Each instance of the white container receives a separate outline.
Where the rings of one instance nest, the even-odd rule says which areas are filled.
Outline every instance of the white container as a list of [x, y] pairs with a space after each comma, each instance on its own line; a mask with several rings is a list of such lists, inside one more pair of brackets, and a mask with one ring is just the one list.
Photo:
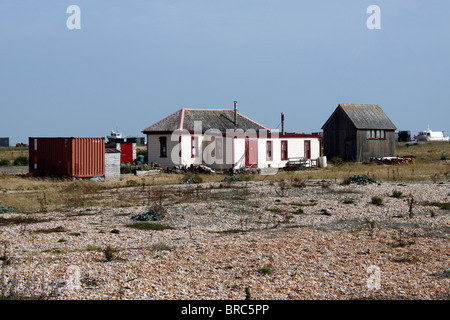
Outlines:
[[323, 157], [319, 157], [319, 166], [323, 168], [327, 167], [327, 157], [325, 156], [321, 156]]

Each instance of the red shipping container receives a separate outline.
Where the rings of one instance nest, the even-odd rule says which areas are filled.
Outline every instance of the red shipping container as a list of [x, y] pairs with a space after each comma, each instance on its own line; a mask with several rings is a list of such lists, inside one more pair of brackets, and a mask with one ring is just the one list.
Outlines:
[[39, 138], [29, 137], [29, 172], [39, 176], [57, 176], [80, 177], [104, 177], [105, 173], [105, 142], [104, 138], [78, 138], [74, 137], [64, 138]]

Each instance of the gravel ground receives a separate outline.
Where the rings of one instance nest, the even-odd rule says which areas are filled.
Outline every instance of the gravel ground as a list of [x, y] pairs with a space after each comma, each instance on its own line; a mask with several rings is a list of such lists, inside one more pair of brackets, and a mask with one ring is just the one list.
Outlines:
[[9, 166], [7, 167], [0, 167], [0, 174], [27, 174], [29, 171], [29, 167], [27, 166]]
[[[280, 186], [269, 182], [248, 182], [243, 189], [219, 188], [208, 191], [209, 199], [191, 198], [190, 202], [174, 201], [163, 204], [167, 211], [166, 216], [156, 223], [173, 227], [165, 230], [141, 230], [130, 227], [132, 215], [145, 212], [147, 208], [142, 206], [112, 209], [107, 207], [75, 209], [62, 212], [36, 213], [25, 215], [40, 221], [33, 223], [9, 224], [5, 222], [26, 214], [6, 213], [0, 215], [0, 252], [3, 262], [0, 278], [3, 295], [57, 299], [109, 300], [116, 299], [222, 299], [241, 300], [247, 298], [264, 300], [361, 299], [448, 299], [450, 292], [449, 210], [437, 207], [439, 203], [449, 203], [450, 185], [431, 183], [389, 183], [362, 185], [310, 183], [305, 187], [291, 187], [281, 196]], [[371, 203], [372, 196], [381, 196], [384, 205], [378, 206]], [[415, 200], [411, 217], [407, 199], [413, 196]], [[116, 250], [108, 260], [105, 251], [108, 245]], [[402, 191], [403, 198], [390, 197], [394, 190]], [[232, 198], [220, 199], [220, 192], [231, 194]], [[243, 186], [244, 181], [229, 185]]]

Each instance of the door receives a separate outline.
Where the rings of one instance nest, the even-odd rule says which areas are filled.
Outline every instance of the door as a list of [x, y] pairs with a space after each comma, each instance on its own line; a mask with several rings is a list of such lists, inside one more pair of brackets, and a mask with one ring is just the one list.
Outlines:
[[355, 149], [354, 144], [355, 144], [353, 140], [345, 140], [345, 160], [349, 160], [354, 161], [355, 159]]
[[245, 166], [248, 168], [257, 168], [258, 166], [258, 143], [257, 139], [251, 139], [247, 138], [245, 144]]
[[127, 162], [132, 163], [133, 163], [133, 144], [131, 143], [122, 143], [121, 146], [121, 163]]

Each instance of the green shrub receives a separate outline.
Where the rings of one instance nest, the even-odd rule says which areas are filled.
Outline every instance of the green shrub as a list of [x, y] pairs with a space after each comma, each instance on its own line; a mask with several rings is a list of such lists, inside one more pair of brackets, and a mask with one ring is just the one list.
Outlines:
[[274, 272], [275, 270], [275, 268], [271, 265], [273, 264], [267, 264], [261, 268], [257, 270], [258, 273], [263, 274], [270, 274]]
[[394, 190], [391, 196], [392, 197], [397, 198], [401, 198], [402, 196], [402, 192], [397, 190]]
[[129, 187], [133, 187], [138, 185], [138, 182], [134, 180], [127, 180], [126, 182], [126, 186]]
[[115, 259], [114, 255], [117, 250], [109, 245], [103, 251], [105, 257], [107, 261], [111, 261]]
[[5, 159], [1, 159], [3, 160], [0, 160], [0, 166], [9, 166], [11, 164], [9, 160]]
[[201, 183], [203, 182], [203, 178], [201, 176], [193, 174], [187, 174], [182, 178], [181, 183], [184, 184], [192, 184]]
[[447, 160], [447, 158], [445, 154], [441, 156], [440, 159], [441, 160]]
[[14, 166], [27, 166], [29, 164], [29, 160], [28, 158], [23, 156], [21, 156], [17, 157], [14, 161]]
[[294, 213], [295, 214], [303, 214], [304, 212], [304, 210], [300, 208], [301, 209], [297, 209]]
[[0, 205], [0, 213], [10, 213], [18, 210], [17, 209], [17, 208], [11, 206], [5, 207], [2, 205]]
[[222, 182], [234, 182], [243, 181], [243, 179], [237, 176], [225, 176], [227, 177], [223, 177], [225, 178], [220, 181]]
[[135, 221], [158, 221], [162, 220], [165, 216], [167, 212], [167, 210], [162, 206], [157, 204], [153, 204], [149, 209], [147, 212], [135, 215], [134, 215], [130, 218]]
[[351, 182], [350, 183], [364, 184], [371, 183], [376, 183], [376, 180], [373, 179], [365, 175], [357, 176], [359, 175], [355, 175], [350, 177], [347, 179]]
[[382, 204], [383, 206], [383, 200], [382, 198], [377, 196], [373, 196], [371, 200], [371, 203], [377, 205], [381, 206]]
[[339, 157], [332, 157], [330, 160], [330, 161], [332, 164], [337, 166], [338, 165], [342, 164], [343, 162], [343, 160]]
[[342, 202], [345, 204], [354, 204], [354, 200], [352, 199], [346, 199]]

